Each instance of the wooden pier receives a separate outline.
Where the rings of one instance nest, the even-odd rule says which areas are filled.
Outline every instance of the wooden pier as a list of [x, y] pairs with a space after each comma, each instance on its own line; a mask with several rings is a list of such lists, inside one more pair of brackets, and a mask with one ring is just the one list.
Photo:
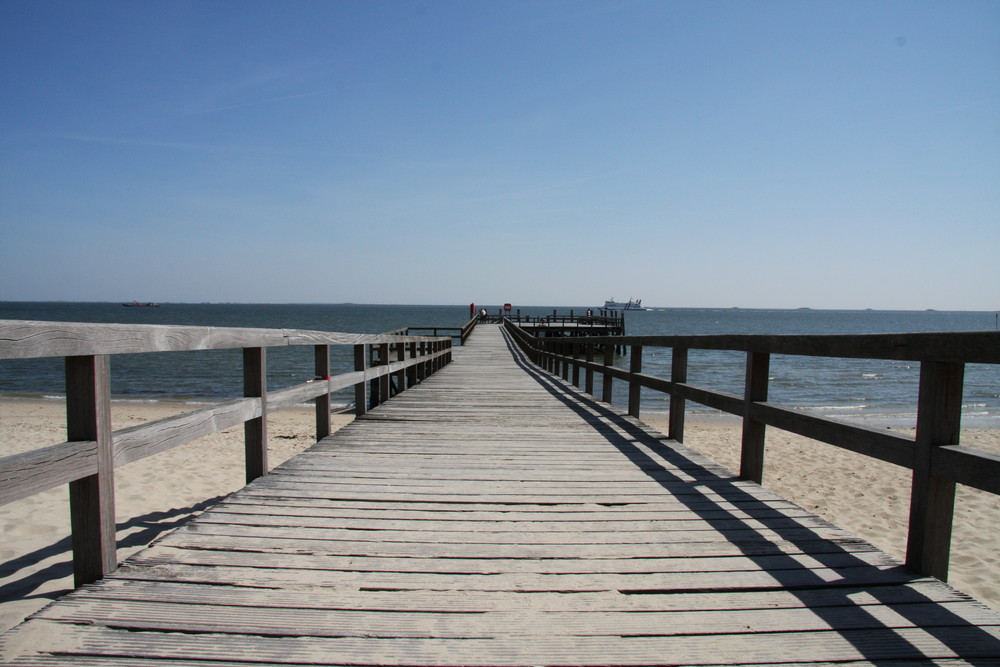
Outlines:
[[919, 576], [869, 544], [697, 454], [527, 361], [501, 326], [481, 323], [463, 345], [450, 351], [453, 361], [235, 494], [127, 561], [123, 566], [44, 609], [2, 638], [0, 663], [15, 665], [479, 665], [848, 664], [915, 662], [954, 664], [1000, 664], [1000, 616], [930, 576]]

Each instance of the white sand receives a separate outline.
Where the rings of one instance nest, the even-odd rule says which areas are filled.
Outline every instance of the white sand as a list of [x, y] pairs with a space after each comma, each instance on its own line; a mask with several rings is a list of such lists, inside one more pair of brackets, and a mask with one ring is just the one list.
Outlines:
[[[212, 502], [244, 486], [243, 429], [241, 425], [115, 469], [119, 561]], [[68, 496], [66, 485], [0, 507], [0, 632], [20, 622], [23, 618], [72, 588]], [[61, 401], [0, 400], [0, 457], [65, 441], [65, 408]], [[269, 415], [269, 464], [272, 468], [315, 443], [315, 414], [313, 408], [292, 408]], [[115, 402], [112, 407], [113, 429], [121, 429], [194, 409], [182, 404]], [[353, 414], [333, 414], [333, 429], [352, 421]]]
[[[901, 559], [905, 550], [910, 476], [906, 470], [773, 429], [768, 434], [765, 462], [765, 485]], [[243, 433], [242, 425], [116, 469], [116, 506], [120, 560], [213, 501], [244, 486]], [[67, 491], [65, 486], [0, 507], [0, 631], [8, 629], [72, 587]], [[951, 564], [951, 584], [1000, 611], [1000, 497], [960, 486], [958, 494]], [[0, 400], [0, 457], [65, 441], [63, 403], [54, 401]], [[274, 466], [314, 444], [314, 411], [309, 408], [295, 408], [272, 414], [269, 419], [269, 465]], [[740, 430], [739, 422], [687, 423], [685, 444], [732, 469], [738, 469]], [[125, 402], [112, 405], [113, 428], [118, 429], [176, 414], [192, 408], [182, 405]], [[963, 433], [963, 444], [1000, 454], [1000, 430], [976, 430]], [[646, 416], [643, 421], [665, 432], [666, 419]], [[334, 415], [334, 429], [351, 421], [352, 415]]]
[[[768, 429], [765, 446], [764, 485], [806, 509], [859, 536], [902, 561], [905, 557], [911, 477], [909, 470], [776, 429]], [[1000, 611], [1000, 496], [959, 485], [956, 494], [949, 577], [951, 585]], [[734, 471], [739, 471], [741, 425], [738, 420], [700, 421], [687, 418], [684, 444]], [[972, 429], [961, 432], [961, 444], [1000, 455], [1000, 429]], [[643, 416], [644, 422], [663, 432], [667, 431], [667, 418]], [[913, 429], [901, 432], [913, 436]]]

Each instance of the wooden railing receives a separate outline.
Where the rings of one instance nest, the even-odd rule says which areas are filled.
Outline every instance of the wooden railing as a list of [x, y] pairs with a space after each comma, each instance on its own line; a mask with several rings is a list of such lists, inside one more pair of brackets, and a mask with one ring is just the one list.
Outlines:
[[[474, 317], [461, 327], [442, 327], [438, 326], [422, 327], [409, 327], [389, 333], [397, 333], [405, 335], [412, 335], [416, 332], [429, 332], [432, 336], [436, 337], [443, 334], [439, 332], [458, 332], [445, 334], [449, 335], [453, 338], [458, 339], [460, 345], [464, 345], [480, 319], [476, 317]], [[422, 333], [423, 336], [428, 334]]]
[[[331, 433], [330, 393], [354, 386], [356, 411], [359, 415], [397, 392], [418, 383], [451, 360], [451, 337], [376, 335], [298, 330], [69, 323], [0, 320], [0, 360], [65, 356], [66, 378], [67, 442], [0, 458], [0, 505], [22, 499], [62, 484], [69, 484], [74, 575], [76, 586], [98, 579], [116, 567], [114, 468], [239, 424], [244, 423], [247, 483], [267, 473], [267, 414], [311, 400], [315, 400], [317, 441]], [[171, 352], [243, 348], [244, 397], [120, 431], [111, 432], [110, 356], [148, 352]], [[316, 378], [291, 387], [269, 392], [266, 385], [266, 348], [282, 346], [313, 346]], [[354, 349], [354, 371], [331, 376], [330, 345], [351, 345]]]
[[589, 311], [581, 315], [576, 314], [574, 310], [570, 310], [568, 314], [560, 314], [554, 309], [551, 315], [534, 316], [528, 315], [521, 315], [519, 308], [515, 313], [504, 316], [500, 312], [500, 317], [516, 323], [530, 324], [534, 323], [569, 324], [580, 324], [610, 327], [624, 329], [624, 315], [619, 311], [609, 310]]
[[[911, 501], [906, 557], [906, 565], [920, 573], [947, 579], [956, 482], [1000, 495], [1000, 456], [959, 445], [964, 368], [967, 363], [1000, 364], [1000, 332], [976, 332], [851, 335], [713, 335], [584, 337], [572, 339], [542, 339], [525, 334], [511, 322], [506, 328], [533, 362], [594, 395], [594, 372], [602, 374], [602, 401], [611, 402], [614, 379], [628, 384], [628, 414], [640, 416], [640, 394], [643, 387], [670, 395], [668, 437], [683, 442], [685, 404], [687, 400], [743, 417], [740, 477], [760, 483], [763, 478], [765, 426], [772, 426], [912, 470]], [[812, 415], [768, 401], [768, 373], [771, 354], [803, 356], [920, 362], [920, 375], [915, 438], [911, 438], [891, 432]], [[687, 383], [688, 350], [726, 350], [746, 353], [745, 390], [742, 396], [715, 391]], [[665, 379], [642, 373], [643, 349], [649, 347], [672, 349], [671, 378]], [[630, 348], [629, 370], [613, 367], [614, 348], [624, 346]], [[595, 361], [595, 349], [602, 349], [601, 361]]]

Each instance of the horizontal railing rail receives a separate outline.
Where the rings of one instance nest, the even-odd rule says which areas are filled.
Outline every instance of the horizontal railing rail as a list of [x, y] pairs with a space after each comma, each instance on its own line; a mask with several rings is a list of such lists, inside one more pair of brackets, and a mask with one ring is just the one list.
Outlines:
[[459, 345], [464, 345], [468, 338], [471, 334], [480, 318], [474, 317], [461, 327], [445, 327], [439, 326], [417, 327], [408, 327], [403, 329], [397, 331], [405, 335], [413, 335], [414, 332], [431, 332], [430, 336], [436, 336], [442, 335], [438, 332], [458, 332], [446, 334], [459, 341]]
[[572, 309], [569, 314], [559, 314], [555, 311], [550, 315], [521, 315], [520, 311], [512, 315], [508, 314], [502, 318], [520, 324], [578, 324], [624, 328], [624, 316], [615, 311], [601, 311], [597, 314], [592, 314], [577, 315]]
[[[75, 584], [79, 586], [97, 579], [116, 568], [113, 469], [216, 432], [244, 423], [247, 483], [267, 473], [267, 414], [309, 401], [315, 401], [317, 441], [330, 434], [331, 393], [354, 386], [357, 415], [418, 383], [451, 361], [452, 337], [400, 335], [396, 333], [362, 334], [300, 330], [74, 323], [0, 320], [0, 359], [65, 357], [66, 373], [67, 442], [0, 458], [0, 505], [22, 499], [63, 484], [69, 484]], [[244, 397], [119, 431], [111, 432], [110, 357], [121, 354], [243, 348]], [[266, 386], [266, 348], [281, 346], [310, 346], [314, 348], [315, 377], [297, 385], [269, 392]], [[354, 370], [331, 376], [330, 345], [349, 345], [354, 347]]]
[[[602, 400], [611, 403], [614, 379], [628, 384], [628, 413], [639, 418], [642, 388], [669, 394], [668, 437], [683, 442], [686, 400], [742, 417], [740, 478], [763, 482], [765, 427], [771, 426], [912, 470], [911, 497], [906, 562], [915, 571], [947, 580], [956, 483], [1000, 495], [1000, 456], [959, 444], [964, 367], [966, 363], [1000, 364], [1000, 332], [970, 332], [837, 335], [769, 335], [589, 336], [566, 339], [535, 338], [509, 320], [507, 329], [532, 362], [595, 395], [594, 373], [602, 374]], [[809, 414], [767, 400], [770, 356], [779, 355], [920, 362], [920, 372], [916, 435], [912, 438], [879, 429]], [[687, 376], [689, 350], [737, 351], [746, 354], [743, 396], [689, 384]], [[671, 378], [662, 378], [642, 373], [643, 350], [648, 347], [671, 348]], [[614, 349], [629, 350], [629, 369], [613, 367]]]

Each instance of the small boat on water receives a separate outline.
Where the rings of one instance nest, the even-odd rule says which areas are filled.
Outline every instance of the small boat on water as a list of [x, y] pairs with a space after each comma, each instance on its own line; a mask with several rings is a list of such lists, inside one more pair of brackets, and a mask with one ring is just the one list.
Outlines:
[[630, 299], [626, 302], [617, 302], [613, 298], [605, 302], [604, 308], [610, 310], [621, 310], [642, 311], [649, 310], [641, 305], [641, 299], [636, 300]]
[[153, 302], [146, 302], [146, 303], [135, 301], [130, 302], [121, 304], [125, 307], [159, 307], [160, 304]]

